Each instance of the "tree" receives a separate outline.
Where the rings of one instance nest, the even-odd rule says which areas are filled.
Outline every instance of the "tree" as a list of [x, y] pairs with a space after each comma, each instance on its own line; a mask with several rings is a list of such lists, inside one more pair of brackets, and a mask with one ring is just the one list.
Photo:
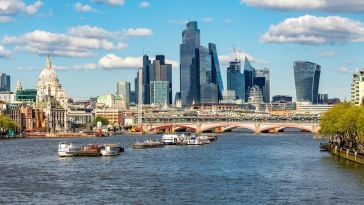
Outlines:
[[97, 116], [94, 121], [93, 125], [95, 126], [98, 124], [96, 123], [100, 121], [102, 125], [108, 125], [109, 124], [108, 119], [104, 118], [100, 116]]
[[5, 131], [12, 130], [16, 130], [18, 127], [18, 125], [12, 120], [8, 117], [4, 115], [0, 115], [0, 128], [1, 130], [7, 132]]

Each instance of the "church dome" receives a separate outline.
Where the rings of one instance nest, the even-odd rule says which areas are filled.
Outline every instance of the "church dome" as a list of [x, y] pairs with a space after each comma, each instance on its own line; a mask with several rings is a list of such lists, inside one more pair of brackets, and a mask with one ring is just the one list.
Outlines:
[[39, 82], [46, 84], [53, 85], [57, 85], [59, 82], [57, 75], [54, 69], [52, 69], [52, 66], [51, 61], [49, 56], [48, 55], [46, 62], [45, 68], [42, 71], [39, 76]]

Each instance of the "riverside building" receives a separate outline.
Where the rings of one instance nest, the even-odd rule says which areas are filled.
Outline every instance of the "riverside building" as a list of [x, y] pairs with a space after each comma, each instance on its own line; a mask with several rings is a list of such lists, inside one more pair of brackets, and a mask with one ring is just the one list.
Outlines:
[[356, 105], [363, 105], [364, 103], [364, 70], [361, 70], [353, 74], [351, 86], [351, 103], [353, 103]]

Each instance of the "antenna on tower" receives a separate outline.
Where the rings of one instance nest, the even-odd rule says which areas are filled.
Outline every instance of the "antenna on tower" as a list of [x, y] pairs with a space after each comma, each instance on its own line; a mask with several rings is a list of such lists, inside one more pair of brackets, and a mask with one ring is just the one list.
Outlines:
[[233, 49], [235, 60], [236, 62], [238, 60], [236, 51], [235, 46], [233, 43]]

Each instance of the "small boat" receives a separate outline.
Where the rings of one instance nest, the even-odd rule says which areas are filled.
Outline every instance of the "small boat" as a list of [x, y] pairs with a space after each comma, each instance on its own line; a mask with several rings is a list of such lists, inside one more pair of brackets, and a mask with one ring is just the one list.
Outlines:
[[79, 153], [81, 148], [77, 146], [72, 143], [68, 142], [60, 142], [58, 146], [58, 156], [63, 157], [68, 157], [77, 156]]
[[328, 151], [329, 149], [329, 144], [327, 143], [320, 143], [320, 147], [319, 145], [320, 149], [320, 151]]
[[134, 149], [141, 149], [152, 148], [156, 148], [163, 147], [164, 145], [163, 143], [158, 141], [154, 141], [150, 139], [148, 140], [147, 140], [143, 142], [136, 142], [133, 146]]
[[99, 156], [101, 155], [100, 150], [98, 146], [99, 145], [93, 144], [89, 144], [84, 146], [80, 149], [79, 156]]
[[99, 146], [101, 155], [104, 156], [111, 156], [120, 155], [121, 152], [124, 152], [124, 148], [117, 144], [106, 144]]
[[193, 136], [189, 138], [187, 142], [187, 145], [203, 145], [204, 143], [197, 137]]
[[217, 136], [214, 134], [210, 134], [212, 135], [208, 135], [208, 137], [211, 143], [212, 142], [217, 140]]
[[205, 135], [202, 135], [197, 137], [200, 141], [202, 141], [203, 144], [210, 144], [210, 142], [209, 137]]
[[177, 142], [179, 137], [178, 135], [174, 135], [166, 134], [167, 135], [163, 135], [162, 138], [162, 143], [166, 145], [176, 145]]

